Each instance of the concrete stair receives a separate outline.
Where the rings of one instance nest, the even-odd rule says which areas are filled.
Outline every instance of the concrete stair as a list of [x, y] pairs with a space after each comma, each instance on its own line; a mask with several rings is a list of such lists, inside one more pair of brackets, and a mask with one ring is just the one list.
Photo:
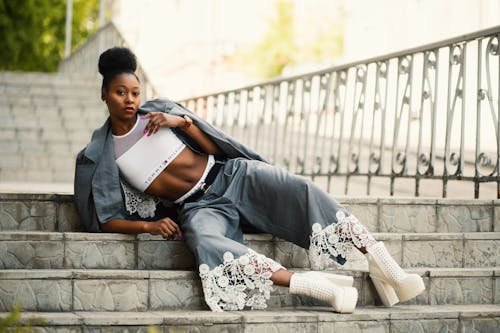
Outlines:
[[74, 173], [74, 160], [76, 153], [88, 143], [93, 130], [101, 125], [106, 117], [106, 109], [99, 97], [100, 79], [96, 76], [61, 74], [0, 72], [0, 79], [0, 141], [0, 182], [72, 182]]
[[[366, 272], [366, 262], [360, 253], [341, 269], [332, 266], [327, 269], [353, 276], [359, 292], [358, 306], [354, 314], [333, 314], [325, 304], [308, 298], [288, 294], [287, 288], [275, 287], [267, 311], [211, 313], [204, 303], [201, 286], [192, 256], [182, 241], [167, 241], [152, 235], [91, 234], [80, 231], [71, 195], [52, 194], [4, 193], [0, 195], [0, 317], [7, 314], [18, 300], [22, 303], [25, 319], [41, 315], [47, 322], [38, 328], [43, 332], [146, 332], [149, 326], [155, 326], [161, 332], [455, 332], [500, 332], [500, 200], [398, 199], [356, 199], [346, 198], [339, 200], [375, 233], [376, 238], [385, 242], [396, 260], [404, 267], [423, 276], [427, 290], [417, 298], [391, 308], [381, 307], [373, 286]], [[255, 250], [276, 259], [292, 270], [300, 271], [310, 267], [306, 251], [294, 245], [266, 234], [245, 235], [245, 242]]]

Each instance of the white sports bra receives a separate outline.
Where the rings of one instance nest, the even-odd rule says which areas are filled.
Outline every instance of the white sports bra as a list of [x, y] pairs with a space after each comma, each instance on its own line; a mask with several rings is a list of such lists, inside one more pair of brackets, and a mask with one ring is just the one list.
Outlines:
[[131, 185], [143, 193], [153, 181], [182, 151], [186, 146], [173, 132], [169, 127], [161, 127], [157, 133], [148, 136], [143, 133], [144, 129], [149, 121], [149, 119], [142, 119], [138, 115], [135, 125], [128, 133], [118, 136], [113, 135], [114, 143], [115, 159], [121, 173], [125, 180]]

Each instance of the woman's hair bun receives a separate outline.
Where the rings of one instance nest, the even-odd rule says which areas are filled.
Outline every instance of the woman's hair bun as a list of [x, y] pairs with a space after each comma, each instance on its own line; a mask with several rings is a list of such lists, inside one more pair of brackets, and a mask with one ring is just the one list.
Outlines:
[[128, 48], [120, 47], [114, 47], [105, 51], [100, 55], [99, 60], [98, 66], [99, 72], [104, 76], [120, 73], [130, 72], [133, 73], [137, 70], [137, 61], [135, 56]]

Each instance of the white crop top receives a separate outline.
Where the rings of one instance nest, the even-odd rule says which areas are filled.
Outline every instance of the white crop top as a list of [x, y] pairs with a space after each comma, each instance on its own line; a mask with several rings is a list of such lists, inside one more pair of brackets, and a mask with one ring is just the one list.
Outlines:
[[169, 127], [161, 127], [158, 132], [149, 136], [143, 133], [144, 129], [149, 121], [149, 119], [143, 119], [138, 115], [137, 120], [134, 126], [128, 133], [118, 136], [113, 135], [114, 143], [115, 159], [121, 173], [126, 181], [131, 185], [143, 193], [152, 182], [181, 152], [186, 146], [173, 132]]

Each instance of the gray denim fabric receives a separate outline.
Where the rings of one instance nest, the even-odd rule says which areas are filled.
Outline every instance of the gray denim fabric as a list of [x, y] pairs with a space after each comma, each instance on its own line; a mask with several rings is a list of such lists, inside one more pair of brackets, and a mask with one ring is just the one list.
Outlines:
[[[207, 193], [200, 200], [184, 204], [179, 211], [181, 225], [187, 245], [196, 257], [198, 264], [207, 264], [211, 269], [223, 262], [223, 254], [227, 251], [231, 251], [236, 259], [247, 252], [248, 248], [244, 245], [242, 228], [249, 227], [265, 233], [269, 233], [307, 249], [313, 224], [318, 223], [323, 227], [336, 222], [336, 212], [344, 208], [329, 195], [308, 179], [288, 173], [284, 170], [259, 161], [237, 158], [226, 161]], [[343, 264], [344, 260], [339, 257], [338, 263]]]

